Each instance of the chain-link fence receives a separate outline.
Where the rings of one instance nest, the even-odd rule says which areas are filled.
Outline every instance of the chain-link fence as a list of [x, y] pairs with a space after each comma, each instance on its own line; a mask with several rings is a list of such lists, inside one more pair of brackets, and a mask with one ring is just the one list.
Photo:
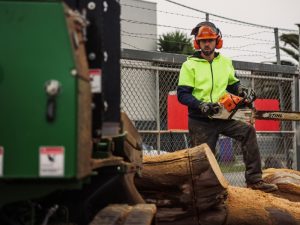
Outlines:
[[[121, 78], [121, 85], [122, 95], [121, 104], [122, 110], [126, 112], [137, 128], [142, 136], [145, 150], [152, 154], [158, 154], [164, 152], [171, 152], [190, 147], [190, 141], [185, 120], [182, 116], [171, 115], [173, 109], [177, 107], [174, 99], [174, 95], [178, 81], [178, 76], [182, 62], [185, 61], [185, 56], [130, 50], [123, 53], [121, 64], [122, 68]], [[243, 62], [234, 62], [236, 70], [237, 76], [244, 85], [251, 87], [255, 90], [261, 105], [269, 105], [270, 109], [289, 111], [295, 110], [295, 102], [299, 100], [295, 92], [297, 73], [293, 67], [286, 67], [275, 65], [266, 65], [254, 64]], [[261, 122], [256, 121], [257, 136], [262, 158], [262, 165], [265, 167], [281, 167], [296, 168], [296, 135], [294, 122], [281, 121]], [[230, 138], [223, 136], [219, 138], [216, 149], [216, 157], [223, 172], [232, 185], [244, 185], [244, 166], [240, 143]], [[173, 129], [170, 122], [178, 124], [179, 128]]]

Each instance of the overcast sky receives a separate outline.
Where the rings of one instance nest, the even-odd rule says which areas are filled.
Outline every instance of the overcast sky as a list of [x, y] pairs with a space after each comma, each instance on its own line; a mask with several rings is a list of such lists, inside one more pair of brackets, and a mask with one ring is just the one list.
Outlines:
[[[177, 0], [172, 0], [174, 1], [203, 11], [207, 11], [214, 14], [240, 20], [247, 22], [253, 23], [257, 23], [263, 25], [277, 27], [282, 27], [292, 29], [296, 29], [295, 23], [300, 23], [300, 0], [253, 0], [249, 1], [237, 0], [215, 0], [211, 1], [195, 0], [187, 0], [183, 1]], [[157, 3], [157, 10], [173, 10], [179, 12], [183, 12], [184, 9], [182, 7], [178, 7], [164, 0], [148, 0], [148, 1]], [[192, 11], [188, 11], [194, 15], [195, 15]]]
[[[186, 1], [172, 0], [187, 6], [221, 16], [250, 23], [253, 23], [266, 26], [290, 29], [294, 30], [298, 33], [298, 28], [295, 24], [300, 22], [300, 0], [253, 0], [249, 1], [237, 0], [215, 0], [211, 1], [195, 0], [184, 0]], [[217, 17], [210, 16], [210, 20], [216, 24], [221, 30], [223, 34], [224, 44], [223, 52], [234, 59], [260, 62], [263, 61], [271, 61], [275, 59], [275, 51], [273, 47], [275, 45], [274, 36], [274, 30], [241, 24], [228, 20]], [[205, 14], [181, 7], [163, 0], [148, 0], [148, 2], [157, 2], [157, 30], [159, 34], [178, 29], [188, 34], [191, 28], [199, 22], [204, 21]], [[288, 57], [282, 52], [280, 57], [284, 59]], [[288, 31], [279, 30], [279, 35]], [[174, 26], [169, 28], [161, 25]]]

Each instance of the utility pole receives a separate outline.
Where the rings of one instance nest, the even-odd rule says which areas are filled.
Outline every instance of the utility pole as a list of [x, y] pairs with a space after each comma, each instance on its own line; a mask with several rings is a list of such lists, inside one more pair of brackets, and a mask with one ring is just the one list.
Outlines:
[[209, 19], [209, 13], [204, 14], [206, 15], [206, 20], [208, 23]]

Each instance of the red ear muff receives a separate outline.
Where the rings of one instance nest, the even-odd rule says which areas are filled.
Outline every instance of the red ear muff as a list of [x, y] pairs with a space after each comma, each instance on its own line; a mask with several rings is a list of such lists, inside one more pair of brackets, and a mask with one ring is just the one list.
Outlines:
[[216, 38], [216, 49], [218, 49], [222, 48], [223, 44], [223, 40], [221, 36], [218, 36], [217, 40]]
[[194, 40], [193, 43], [193, 45], [196, 50], [200, 49], [200, 47], [197, 40]]

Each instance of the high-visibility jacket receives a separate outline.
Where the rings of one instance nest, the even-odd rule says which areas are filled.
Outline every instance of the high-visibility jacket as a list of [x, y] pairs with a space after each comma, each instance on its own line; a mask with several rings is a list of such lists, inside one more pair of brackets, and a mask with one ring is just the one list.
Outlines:
[[[235, 71], [233, 67], [232, 62], [229, 58], [225, 57], [220, 54], [216, 53], [214, 58], [212, 62], [208, 62], [208, 61], [201, 57], [199, 51], [192, 56], [189, 56], [185, 62], [182, 65], [180, 72], [178, 85], [177, 92], [179, 101], [189, 107], [189, 115], [193, 114], [191, 109], [197, 110], [202, 102], [212, 102], [214, 103], [219, 101], [220, 97], [222, 97], [229, 88], [233, 88], [237, 84], [239, 84], [239, 80], [235, 77]], [[194, 114], [199, 114], [198, 110]]]
[[180, 73], [178, 86], [189, 86], [194, 88], [192, 95], [197, 99], [204, 102], [216, 102], [225, 94], [227, 86], [235, 83], [239, 81], [235, 76], [235, 72], [231, 60], [225, 57], [218, 53], [218, 56], [214, 58], [212, 62], [208, 62], [208, 61], [202, 58], [194, 57], [188, 57], [187, 61], [183, 63]]

